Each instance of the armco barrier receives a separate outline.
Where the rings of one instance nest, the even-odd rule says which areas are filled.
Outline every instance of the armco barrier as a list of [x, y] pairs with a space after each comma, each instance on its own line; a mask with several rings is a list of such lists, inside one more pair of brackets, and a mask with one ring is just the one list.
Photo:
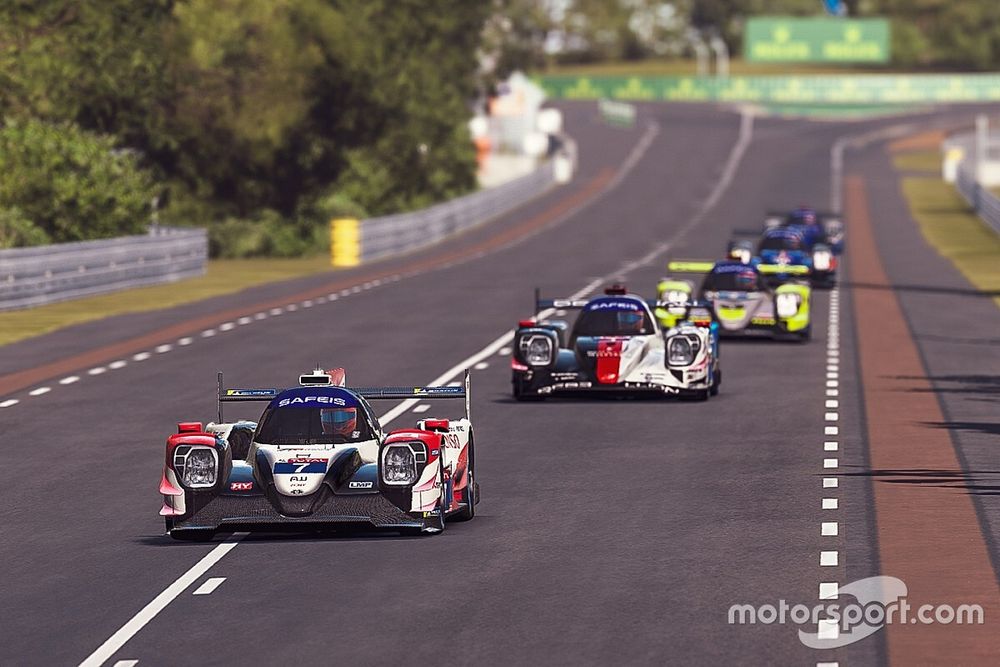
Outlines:
[[573, 160], [572, 144], [568, 142], [565, 153], [547, 162], [531, 173], [498, 186], [483, 190], [417, 211], [357, 221], [346, 219], [333, 220], [331, 224], [331, 258], [333, 265], [345, 267], [417, 250], [439, 242], [449, 236], [468, 229], [504, 214], [541, 194], [556, 184], [559, 160]]
[[707, 101], [757, 103], [843, 105], [984, 102], [1000, 100], [1000, 74], [859, 74], [855, 75], [811, 75], [706, 77], [688, 76], [598, 76], [588, 77], [568, 75], [541, 76], [536, 79], [550, 99], [609, 99], [647, 101]]
[[40, 305], [128, 288], [178, 280], [204, 273], [208, 251], [207, 232], [203, 229], [158, 227], [148, 235], [0, 250], [0, 311]]
[[983, 221], [993, 229], [995, 233], [1000, 234], [1000, 199], [989, 190], [976, 181], [974, 164], [967, 160], [960, 164], [957, 171], [955, 184], [958, 191], [963, 197], [974, 209]]

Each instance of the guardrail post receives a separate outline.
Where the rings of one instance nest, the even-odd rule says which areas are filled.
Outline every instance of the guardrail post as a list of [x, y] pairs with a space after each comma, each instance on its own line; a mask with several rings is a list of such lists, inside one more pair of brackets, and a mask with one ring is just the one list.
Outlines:
[[331, 219], [331, 264], [335, 267], [349, 267], [359, 265], [361, 257], [360, 230], [360, 224], [357, 219], [349, 218]]

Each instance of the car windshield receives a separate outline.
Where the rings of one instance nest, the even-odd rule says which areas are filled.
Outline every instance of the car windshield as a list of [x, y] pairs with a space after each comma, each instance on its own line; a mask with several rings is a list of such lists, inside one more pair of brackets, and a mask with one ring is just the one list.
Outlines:
[[742, 271], [731, 271], [712, 273], [706, 276], [702, 289], [703, 292], [716, 291], [755, 291], [759, 289], [758, 280], [756, 272], [752, 270], [746, 270]]
[[649, 335], [654, 333], [653, 323], [644, 310], [597, 310], [583, 312], [579, 317], [574, 328], [573, 337], [622, 336]]
[[796, 237], [783, 235], [777, 236], [766, 237], [760, 242], [759, 251], [776, 250], [799, 250], [801, 246], [800, 240]]
[[267, 408], [262, 418], [256, 437], [257, 442], [280, 445], [315, 444], [337, 444], [362, 442], [373, 438], [371, 429], [362, 411], [354, 407], [346, 407], [330, 408], [326, 407], [290, 408]]

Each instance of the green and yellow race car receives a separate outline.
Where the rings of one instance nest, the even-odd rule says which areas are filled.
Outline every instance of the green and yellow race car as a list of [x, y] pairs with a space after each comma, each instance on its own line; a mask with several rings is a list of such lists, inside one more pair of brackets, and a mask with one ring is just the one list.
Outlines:
[[[704, 279], [695, 297], [695, 288], [691, 281], [676, 278], [662, 278], [657, 287], [658, 301], [665, 303], [680, 303], [694, 299], [710, 303], [722, 336], [767, 335], [777, 338], [807, 341], [811, 335], [810, 303], [811, 287], [798, 279], [808, 275], [809, 267], [785, 264], [744, 263], [739, 261], [674, 261], [669, 263], [668, 270], [676, 274], [705, 274]], [[654, 313], [664, 327], [673, 326], [673, 316], [668, 308], [657, 308]]]

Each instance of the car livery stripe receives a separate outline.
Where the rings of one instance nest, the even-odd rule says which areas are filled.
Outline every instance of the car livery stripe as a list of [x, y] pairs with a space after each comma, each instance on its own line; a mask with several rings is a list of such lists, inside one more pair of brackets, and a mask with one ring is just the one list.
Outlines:
[[619, 380], [620, 365], [623, 342], [621, 339], [613, 339], [605, 340], [603, 339], [598, 341], [597, 357], [596, 364], [596, 374], [598, 382], [602, 384], [616, 384]]

